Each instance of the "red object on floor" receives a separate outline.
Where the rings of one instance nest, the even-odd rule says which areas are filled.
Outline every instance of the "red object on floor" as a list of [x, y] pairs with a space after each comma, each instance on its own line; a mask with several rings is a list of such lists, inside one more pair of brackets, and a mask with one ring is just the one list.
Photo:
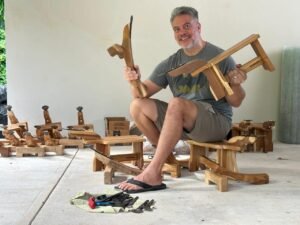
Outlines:
[[94, 197], [90, 197], [88, 201], [88, 205], [89, 205], [91, 209], [95, 209], [96, 208], [95, 199]]

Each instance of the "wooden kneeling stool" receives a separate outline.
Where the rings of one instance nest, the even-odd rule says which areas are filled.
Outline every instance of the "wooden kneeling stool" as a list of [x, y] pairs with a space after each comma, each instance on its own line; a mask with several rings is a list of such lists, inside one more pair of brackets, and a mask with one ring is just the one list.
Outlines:
[[167, 173], [171, 175], [171, 177], [177, 178], [181, 177], [181, 171], [182, 167], [188, 167], [188, 161], [186, 160], [179, 160], [175, 157], [172, 152], [168, 157], [166, 163], [164, 163], [162, 170], [163, 173]]
[[[222, 192], [228, 191], [228, 178], [234, 180], [247, 182], [253, 184], [264, 184], [269, 183], [269, 177], [266, 173], [252, 174], [239, 173], [238, 170], [236, 160], [236, 152], [240, 152], [248, 144], [256, 142], [254, 137], [248, 137], [236, 136], [227, 141], [216, 143], [203, 143], [190, 140], [188, 142], [190, 145], [190, 156], [189, 167], [190, 171], [195, 171], [199, 169], [199, 167], [203, 168], [206, 167], [205, 176], [205, 181], [207, 184], [214, 183], [217, 185], [217, 189]], [[211, 160], [206, 157], [206, 148], [217, 150], [217, 158], [216, 162]]]
[[[94, 144], [97, 151], [108, 158], [112, 161], [119, 162], [131, 161], [134, 165], [141, 169], [142, 169], [144, 164], [143, 157], [143, 146], [144, 138], [136, 135], [128, 135], [126, 136], [110, 136], [102, 138], [98, 140], [85, 140], [84, 143], [87, 144]], [[115, 168], [113, 167], [117, 164], [108, 163], [108, 161], [103, 159], [100, 154], [96, 153], [93, 160], [93, 171], [97, 171], [105, 169], [104, 178], [104, 184], [111, 184], [113, 175], [115, 171], [118, 171], [126, 173], [129, 170], [123, 171], [123, 167], [119, 166]], [[114, 144], [132, 144], [133, 153], [113, 155], [110, 154], [110, 146]]]

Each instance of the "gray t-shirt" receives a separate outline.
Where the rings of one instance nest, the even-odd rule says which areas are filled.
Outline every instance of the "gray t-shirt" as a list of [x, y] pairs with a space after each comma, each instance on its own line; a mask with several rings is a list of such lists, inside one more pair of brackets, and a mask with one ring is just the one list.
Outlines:
[[[152, 73], [149, 78], [150, 80], [159, 86], [165, 88], [169, 85], [174, 97], [180, 97], [191, 100], [196, 101], [202, 101], [211, 104], [214, 110], [222, 114], [226, 117], [231, 121], [232, 113], [232, 108], [226, 100], [225, 98], [219, 99], [217, 102], [214, 98], [210, 90], [208, 81], [205, 75], [201, 73], [197, 76], [193, 77], [189, 74], [185, 75], [180, 75], [176, 77], [172, 77], [168, 75], [168, 71], [178, 67], [183, 64], [195, 59], [199, 59], [201, 60], [208, 61], [219, 54], [224, 51], [220, 48], [212, 44], [207, 42], [205, 46], [197, 55], [191, 56], [187, 56], [181, 48], [174, 54], [164, 60], [159, 64], [157, 66]], [[225, 75], [231, 70], [235, 68], [235, 63], [232, 57], [228, 57], [228, 58], [219, 63], [218, 65], [222, 73]]]

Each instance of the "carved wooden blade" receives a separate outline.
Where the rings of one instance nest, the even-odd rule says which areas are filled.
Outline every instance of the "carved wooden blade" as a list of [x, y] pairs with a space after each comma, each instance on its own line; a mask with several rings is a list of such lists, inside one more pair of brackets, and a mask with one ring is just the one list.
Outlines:
[[[131, 69], [135, 69], [134, 67], [134, 63], [132, 54], [131, 39], [131, 27], [128, 23], [127, 25], [125, 25], [123, 32], [123, 40], [122, 45], [125, 50], [124, 53], [124, 58], [127, 66], [131, 68]], [[131, 20], [132, 22], [132, 18], [131, 16]]]
[[[134, 70], [134, 63], [132, 54], [131, 39], [131, 34], [133, 17], [131, 15], [130, 22], [130, 23], [125, 25], [123, 31], [123, 36], [122, 45], [115, 44], [107, 49], [107, 50], [111, 56], [113, 56], [117, 55], [122, 59], [123, 57], [127, 66]], [[138, 91], [140, 96], [142, 97], [146, 97], [147, 96], [147, 92], [144, 86], [140, 80], [139, 79], [130, 82], [133, 87]]]
[[204, 66], [206, 63], [206, 61], [200, 60], [192, 60], [168, 72], [169, 75], [173, 77], [175, 77], [183, 74], [187, 74], [191, 73], [200, 67]]

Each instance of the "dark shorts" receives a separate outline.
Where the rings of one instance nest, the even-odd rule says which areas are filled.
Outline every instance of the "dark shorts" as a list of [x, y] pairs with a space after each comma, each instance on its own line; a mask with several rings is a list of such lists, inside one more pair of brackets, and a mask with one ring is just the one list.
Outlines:
[[[205, 142], [220, 141], [225, 139], [231, 128], [231, 123], [226, 117], [219, 113], [214, 110], [210, 104], [204, 102], [198, 101], [194, 101], [198, 108], [198, 116], [196, 120], [194, 128], [190, 131], [183, 130], [181, 139], [185, 140], [190, 139], [201, 142]], [[155, 101], [158, 113], [158, 118], [155, 123], [158, 129], [161, 130], [163, 125], [164, 120], [168, 105], [167, 103], [156, 99], [152, 99]]]

